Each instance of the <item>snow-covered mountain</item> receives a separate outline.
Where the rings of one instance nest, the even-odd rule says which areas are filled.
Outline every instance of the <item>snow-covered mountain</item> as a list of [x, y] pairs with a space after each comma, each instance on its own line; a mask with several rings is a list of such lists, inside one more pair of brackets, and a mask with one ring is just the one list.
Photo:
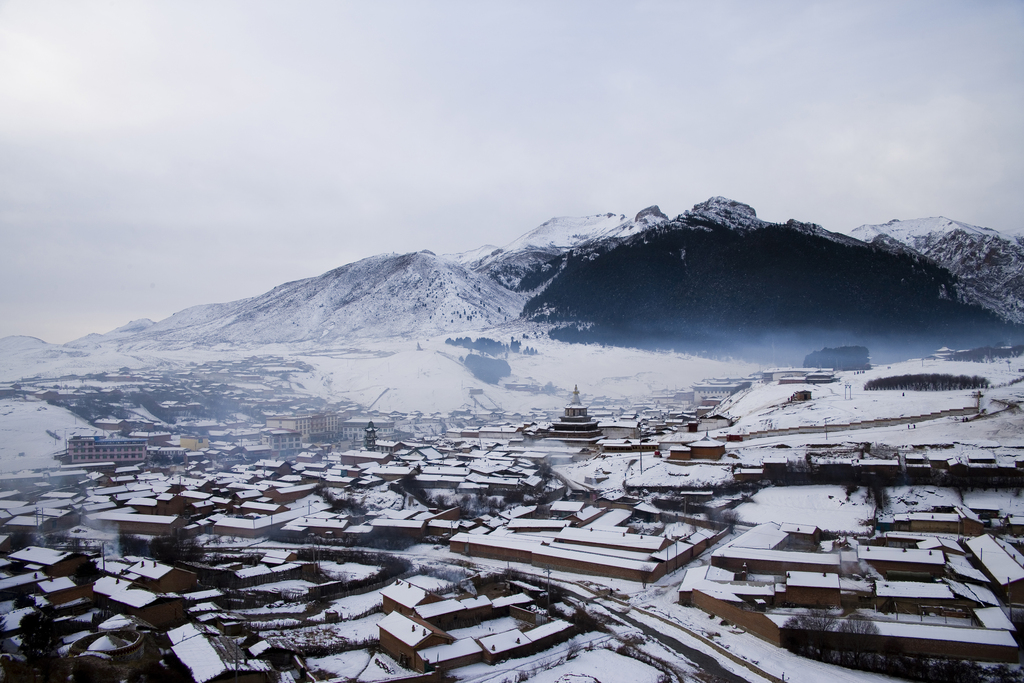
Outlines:
[[[630, 310], [648, 310], [652, 320], [644, 320], [644, 330], [665, 326], [666, 312], [684, 298], [698, 300], [718, 290], [716, 317], [750, 321], [754, 313], [732, 311], [737, 286], [755, 277], [765, 254], [777, 252], [780, 242], [793, 242], [796, 234], [822, 239], [836, 247], [853, 247], [865, 259], [873, 252], [913, 252], [915, 260], [924, 256], [959, 276], [962, 287], [950, 278], [939, 288], [964, 302], [979, 304], [1014, 322], [1024, 322], [1024, 241], [1014, 242], [992, 230], [938, 218], [859, 227], [853, 237], [830, 232], [817, 225], [792, 220], [782, 225], [760, 220], [751, 206], [723, 197], [713, 197], [672, 220], [653, 205], [631, 217], [616, 213], [554, 218], [500, 248], [488, 245], [458, 254], [438, 256], [430, 252], [379, 255], [340, 267], [320, 276], [283, 284], [264, 294], [244, 300], [191, 307], [161, 321], [137, 320], [104, 335], [90, 335], [64, 346], [68, 352], [115, 346], [140, 350], [175, 349], [223, 344], [332, 343], [352, 339], [415, 338], [480, 333], [505, 323], [546, 324], [533, 309], [528, 320], [521, 317], [528, 298], [542, 296], [553, 301], [536, 305], [551, 311], [555, 297], [573, 295], [560, 305], [559, 323], [581, 322], [579, 303], [589, 300], [606, 315], [609, 301], [619, 300], [643, 271], [654, 290], [633, 292]], [[762, 305], [744, 302], [754, 312], [807, 310], [808, 289], [789, 276], [782, 284], [766, 282], [754, 293]], [[700, 266], [711, 268], [688, 295], [668, 294], [663, 285]], [[720, 235], [740, 251], [707, 254], [704, 266], [697, 262], [697, 242], [710, 244], [704, 233]], [[839, 290], [848, 294], [860, 290], [864, 274], [878, 267], [873, 261], [849, 276]], [[672, 251], [638, 257], [649, 241], [683, 240]], [[793, 264], [793, 272], [804, 271], [833, 248], [824, 246]], [[578, 280], [594, 259], [600, 259], [603, 273], [591, 273], [590, 285]], [[610, 273], [628, 273], [624, 283], [609, 291]], [[746, 254], [744, 245], [757, 243], [758, 255]], [[784, 250], [772, 258], [777, 262], [793, 257]], [[770, 307], [763, 305], [765, 291], [774, 292]], [[866, 249], [863, 240], [872, 240], [876, 250]], [[850, 265], [845, 261], [821, 277]], [[835, 303], [818, 308], [835, 313]], [[872, 276], [877, 288], [882, 286], [877, 272]], [[697, 321], [688, 312], [689, 327]], [[574, 262], [573, 273], [564, 272]], [[716, 290], [708, 286], [721, 280]]]
[[[418, 337], [486, 329], [518, 317], [526, 296], [507, 290], [486, 276], [471, 271], [464, 266], [425, 250], [419, 253], [378, 255], [338, 268], [319, 276], [283, 284], [260, 296], [233, 302], [191, 307], [155, 324], [133, 323], [137, 330], [130, 340], [134, 343], [177, 345], [256, 344], [331, 341], [347, 338]], [[84, 343], [126, 339], [122, 328], [99, 338], [93, 335], [78, 341]]]
[[851, 231], [851, 235], [866, 242], [871, 242], [877, 235], [888, 235], [898, 241], [920, 251], [925, 247], [927, 242], [938, 234], [947, 234], [958, 230], [974, 236], [1007, 237], [990, 228], [977, 226], [941, 217], [937, 217], [903, 220], [895, 219], [880, 225], [865, 224]]
[[[583, 243], [544, 265], [544, 288], [532, 293], [522, 312], [526, 320], [553, 325], [550, 336], [567, 341], [613, 344], [642, 344], [675, 349], [733, 348], [737, 344], [758, 344], [773, 334], [829, 335], [868, 342], [898, 336], [902, 343], [928, 347], [938, 342], [959, 346], [979, 345], [1017, 334], [984, 305], [990, 301], [963, 299], [961, 282], [946, 267], [919, 254], [896, 253], [797, 219], [777, 224], [759, 219], [753, 207], [722, 197], [714, 197], [671, 220], [625, 238]], [[523, 283], [538, 280], [532, 272], [524, 274]]]
[[[686, 211], [674, 221], [692, 229], [713, 226], [718, 226], [741, 232], [757, 230], [778, 225], [758, 218], [754, 208], [746, 204], [725, 197], [717, 196], [696, 205], [691, 209]], [[831, 241], [851, 245], [860, 244], [860, 239], [829, 231], [819, 225], [790, 219], [784, 225], [789, 229], [827, 239]]]
[[567, 251], [588, 243], [626, 238], [668, 220], [656, 205], [639, 212], [632, 220], [621, 214], [608, 213], [582, 217], [556, 217], [501, 248], [488, 247], [449, 256], [479, 273], [483, 273], [504, 287], [514, 290], [535, 290], [554, 275], [553, 270], [548, 277], [523, 283], [524, 274], [543, 272], [543, 266]]
[[980, 305], [994, 312], [1005, 320], [1019, 324], [1024, 322], [1024, 238], [1008, 236], [989, 228], [976, 226], [942, 217], [935, 217], [902, 221], [894, 220], [882, 225], [862, 225], [851, 232], [852, 236], [879, 247], [894, 252], [910, 250], [927, 258], [947, 269], [960, 280], [959, 294], [963, 301]]

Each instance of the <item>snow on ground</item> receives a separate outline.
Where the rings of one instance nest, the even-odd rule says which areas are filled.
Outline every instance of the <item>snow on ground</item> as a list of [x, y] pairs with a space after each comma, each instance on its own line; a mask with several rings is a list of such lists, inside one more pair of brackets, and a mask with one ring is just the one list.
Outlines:
[[407, 578], [406, 582], [419, 587], [427, 591], [436, 591], [449, 589], [453, 586], [450, 582], [432, 576], [424, 575], [418, 575]]
[[639, 462], [633, 464], [627, 473], [626, 482], [629, 486], [642, 486], [651, 487], [668, 486], [697, 489], [708, 488], [723, 484], [733, 479], [730, 465], [721, 465], [706, 463], [683, 464], [669, 463], [663, 459], [645, 458], [644, 470], [640, 473]]
[[365, 650], [357, 650], [324, 657], [306, 657], [306, 663], [313, 672], [340, 677], [344, 679], [354, 678], [367, 667], [370, 661], [370, 653]]
[[[577, 383], [586, 403], [599, 396], [643, 399], [654, 393], [688, 388], [693, 382], [712, 377], [745, 375], [757, 369], [755, 365], [741, 361], [721, 361], [679, 354], [583, 345], [571, 345], [532, 335], [522, 343], [537, 349], [538, 355], [508, 354], [506, 359], [513, 373], [500, 382], [531, 384], [543, 387], [550, 381], [556, 389], [550, 394], [513, 391], [475, 379], [459, 361], [471, 351], [444, 343], [444, 337], [417, 340], [383, 340], [364, 344], [357, 354], [349, 350], [301, 357], [304, 361], [314, 365], [323, 376], [321, 396], [333, 400], [348, 400], [383, 411], [448, 411], [462, 406], [523, 412], [536, 408], [548, 411], [561, 409]], [[480, 334], [508, 343], [510, 335], [496, 330]], [[469, 399], [469, 389], [480, 389], [484, 393]]]
[[391, 658], [382, 652], [378, 652], [371, 657], [366, 667], [358, 676], [356, 680], [363, 682], [385, 681], [392, 679], [398, 679], [412, 677], [416, 676], [416, 672], [402, 667]]
[[885, 489], [890, 499], [885, 511], [892, 514], [899, 514], [928, 511], [937, 507], [952, 507], [963, 503], [958, 494], [952, 489], [929, 486], [898, 486]]
[[341, 619], [346, 621], [355, 615], [363, 614], [373, 608], [382, 604], [381, 590], [379, 589], [360, 595], [354, 595], [332, 601], [330, 609], [337, 611]]
[[[643, 603], [644, 608], [668, 618], [705, 637], [710, 638], [721, 646], [751, 662], [766, 672], [779, 678], [784, 675], [787, 683], [819, 683], [824, 680], [836, 683], [876, 683], [893, 680], [886, 676], [848, 669], [800, 657], [783, 648], [779, 648], [737, 628], [722, 625], [719, 620], [694, 607], [684, 607], [675, 602], [676, 595], [674, 589], [669, 589], [659, 597]], [[698, 640], [658, 620], [633, 613], [633, 615], [651, 626], [662, 630], [685, 643], [724, 661], [718, 653]]]
[[584, 683], [620, 681], [629, 681], [633, 683], [657, 683], [662, 673], [656, 669], [643, 663], [618, 654], [608, 649], [598, 648], [589, 651], [583, 650], [572, 659], [553, 667], [534, 672], [531, 658], [506, 661], [492, 668], [485, 665], [474, 665], [453, 671], [459, 681], [477, 681], [481, 675], [494, 673], [483, 680], [500, 681], [509, 675], [514, 677], [518, 671], [526, 672], [533, 683]]
[[731, 468], [728, 464], [698, 463], [684, 465], [670, 463], [649, 453], [643, 455], [642, 472], [639, 453], [601, 455], [575, 463], [553, 468], [560, 474], [580, 484], [595, 485], [605, 493], [622, 492], [624, 482], [630, 486], [676, 486], [684, 488], [706, 488], [722, 484], [731, 479]]
[[1024, 515], [1024, 498], [1021, 494], [1021, 488], [1005, 490], [989, 490], [977, 489], [963, 492], [963, 502], [969, 507], [992, 508], [998, 508], [1002, 514], [1011, 515]]
[[292, 603], [277, 604], [254, 608], [237, 609], [233, 611], [242, 614], [252, 616], [277, 615], [301, 615], [305, 613], [307, 606], [306, 602], [290, 602]]
[[[757, 369], [757, 365], [737, 360], [715, 360], [682, 354], [560, 343], [541, 336], [531, 327], [523, 343], [538, 350], [538, 355], [507, 354], [512, 374], [501, 382], [533, 384], [542, 387], [551, 382], [555, 388], [552, 394], [512, 391], [477, 380], [459, 361], [471, 351], [443, 343], [446, 338], [359, 340], [359, 346], [300, 345], [228, 346], [187, 350], [131, 347], [120, 341], [81, 341], [62, 347], [23, 337], [0, 338], [0, 381], [15, 381], [29, 377], [52, 377], [98, 373], [123, 368], [181, 368], [192, 362], [241, 359], [257, 355], [278, 355], [304, 361], [315, 367], [313, 374], [296, 380], [303, 386], [297, 390], [333, 401], [352, 402], [386, 412], [445, 412], [464, 407], [526, 412], [536, 407], [546, 411], [560, 410], [576, 383], [587, 401], [599, 396], [621, 399], [645, 399], [653, 393], [686, 389], [694, 382], [717, 376], [743, 376]], [[521, 339], [524, 331], [509, 328], [486, 331], [474, 336], [487, 336], [507, 343], [512, 334]], [[482, 389], [483, 394], [470, 398], [469, 389]]]
[[262, 631], [261, 635], [266, 638], [287, 642], [296, 647], [327, 646], [338, 645], [348, 642], [357, 642], [378, 637], [379, 631], [376, 624], [385, 616], [381, 613], [376, 613], [364, 618], [332, 624], [320, 624], [295, 628]]
[[296, 579], [263, 584], [244, 589], [251, 592], [292, 593], [305, 592], [316, 585], [312, 582], [300, 579]]
[[318, 563], [322, 572], [332, 579], [352, 581], [360, 580], [376, 574], [380, 569], [380, 567], [361, 564], [352, 562], [338, 563], [330, 561], [322, 561]]
[[[0, 473], [35, 468], [60, 467], [53, 455], [64, 448], [65, 434], [104, 434], [94, 429], [71, 412], [36, 400], [0, 399]], [[56, 440], [48, 434], [47, 429], [61, 437]]]
[[771, 487], [763, 489], [754, 494], [751, 501], [740, 504], [735, 510], [740, 520], [745, 523], [756, 524], [767, 522], [806, 524], [811, 523], [826, 531], [847, 532], [866, 532], [865, 522], [875, 515], [873, 505], [866, 500], [867, 489], [861, 488], [851, 494], [848, 498], [842, 486], [823, 486]]
[[[909, 418], [943, 410], [974, 406], [976, 401], [971, 390], [934, 392], [922, 391], [865, 391], [863, 386], [868, 380], [898, 375], [932, 373], [986, 377], [995, 386], [1020, 377], [1021, 359], [1014, 359], [1010, 366], [1001, 362], [983, 363], [942, 361], [909, 361], [880, 366], [865, 372], [838, 372], [839, 381], [831, 384], [757, 384], [725, 401], [718, 410], [739, 419], [733, 430], [744, 429], [749, 432], [767, 429], [779, 429], [810, 425], [841, 424], [886, 418]], [[989, 398], [1024, 396], [1024, 386], [998, 387], [982, 392]], [[813, 393], [810, 401], [787, 404], [788, 398], [801, 389]], [[901, 425], [903, 431], [912, 431]]]
[[[562, 683], [592, 683], [591, 679], [571, 677], [574, 672], [591, 671], [596, 661], [608, 663], [622, 661], [614, 676], [611, 669], [605, 671], [597, 680], [607, 683], [612, 681], [655, 680], [644, 677], [652, 668], [604, 649], [603, 646], [618, 645], [609, 634], [590, 632], [575, 637], [566, 642], [537, 654], [522, 658], [506, 660], [493, 666], [483, 663], [479, 663], [453, 670], [450, 674], [463, 683], [499, 683], [516, 680], [522, 671], [530, 681], [538, 680], [553, 682], [565, 677]], [[599, 656], [593, 661], [588, 656], [606, 651], [611, 658]], [[567, 659], [574, 649], [578, 653], [572, 660]], [[555, 678], [549, 677], [550, 672], [559, 671]], [[618, 670], [628, 675], [619, 676]], [[637, 678], [633, 678], [628, 674], [637, 674]], [[581, 661], [587, 655], [587, 660]]]

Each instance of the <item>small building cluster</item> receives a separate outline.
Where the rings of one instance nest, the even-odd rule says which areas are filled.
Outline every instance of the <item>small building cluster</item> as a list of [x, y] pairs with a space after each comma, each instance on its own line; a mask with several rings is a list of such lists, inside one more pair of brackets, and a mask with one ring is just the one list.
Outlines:
[[[874, 539], [820, 542], [820, 531], [815, 526], [766, 523], [755, 527], [711, 552], [709, 564], [688, 569], [679, 588], [680, 603], [696, 606], [780, 647], [804, 638], [835, 638], [834, 647], [935, 657], [952, 657], [994, 662], [1018, 662], [1016, 633], [1003, 604], [1018, 603], [1024, 592], [1024, 557], [1009, 545], [983, 533], [959, 542], [954, 535], [894, 532]], [[824, 612], [830, 616], [825, 620], [806, 617]], [[856, 628], [846, 628], [844, 624], [855, 619]], [[829, 631], [824, 637], [815, 629]]]

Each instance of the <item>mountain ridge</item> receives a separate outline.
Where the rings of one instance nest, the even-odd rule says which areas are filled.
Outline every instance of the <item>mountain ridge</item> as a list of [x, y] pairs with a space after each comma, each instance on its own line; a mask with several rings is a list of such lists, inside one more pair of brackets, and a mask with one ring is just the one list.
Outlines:
[[994, 312], [1006, 321], [1024, 325], [1024, 236], [1011, 236], [992, 229], [976, 226], [942, 217], [895, 221], [879, 225], [861, 225], [850, 233], [878, 247], [894, 252], [910, 250], [948, 270], [961, 281], [960, 297], [964, 302], [979, 305]]
[[[260, 295], [231, 302], [192, 306], [155, 323], [142, 318], [102, 335], [88, 335], [65, 346], [79, 349], [110, 342], [145, 347], [233, 344], [326, 344], [352, 339], [379, 337], [421, 338], [456, 334], [480, 334], [498, 328], [576, 325], [581, 330], [601, 321], [601, 307], [614, 311], [624, 331], [676, 334], [681, 330], [744, 334], [785, 326], [807, 327], [821, 324], [867, 330], [872, 316], [895, 330], [928, 328], [927, 316], [947, 321], [935, 329], [949, 329], [958, 317], [988, 325], [991, 320], [974, 309], [950, 313], [959, 304], [990, 309], [1015, 323], [1024, 321], [1024, 285], [1011, 291], [1011, 302], [999, 301], [998, 292], [985, 295], [971, 275], [973, 252], [961, 236], [1004, 240], [986, 257], [994, 263], [1008, 260], [1004, 281], [1020, 276], [1023, 259], [998, 232], [945, 219], [919, 219], [904, 230], [892, 223], [858, 229], [871, 243], [799, 220], [776, 223], [760, 220], [752, 206], [717, 195], [670, 219], [654, 204], [631, 217], [615, 213], [553, 218], [502, 247], [486, 246], [440, 257], [429, 251], [371, 256], [316, 276], [284, 283]], [[824, 267], [819, 261], [837, 258], [842, 251], [861, 265], [858, 273], [839, 260]], [[763, 262], [769, 256], [783, 266], [770, 273]], [[607, 269], [602, 279], [584, 273], [597, 266]], [[822, 298], [816, 290], [828, 290], [841, 307]], [[782, 243], [802, 256], [803, 262], [787, 255]], [[703, 301], [684, 311], [678, 301]], [[697, 281], [685, 281], [688, 269], [700, 274]], [[567, 283], [573, 277], [582, 277], [589, 285]], [[944, 234], [929, 228], [944, 220]], [[892, 292], [865, 281], [885, 282]], [[832, 275], [842, 272], [845, 279], [841, 284]], [[801, 271], [815, 271], [814, 282]], [[824, 312], [816, 318], [800, 311]], [[636, 288], [638, 278], [651, 284]], [[952, 244], [941, 236], [958, 236]]]
[[1005, 334], [1007, 325], [964, 293], [963, 283], [946, 268], [912, 249], [892, 251], [794, 219], [782, 224], [759, 220], [751, 206], [715, 196], [666, 223], [607, 248], [599, 246], [572, 249], [548, 267], [558, 272], [547, 287], [528, 301], [524, 309], [525, 319], [555, 325], [552, 335], [565, 341], [587, 341], [613, 344], [642, 339], [659, 346], [728, 345], [731, 339], [745, 338], [755, 343], [759, 337], [784, 331], [827, 332], [862, 339], [869, 337], [946, 339], [955, 345], [979, 335]]

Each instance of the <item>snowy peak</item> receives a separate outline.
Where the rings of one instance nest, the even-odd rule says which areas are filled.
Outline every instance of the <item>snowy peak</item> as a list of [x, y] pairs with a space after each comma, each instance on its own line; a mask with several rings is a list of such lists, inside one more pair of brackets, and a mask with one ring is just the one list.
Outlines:
[[[688, 228], [707, 229], [711, 226], [718, 226], [741, 232], [756, 230], [779, 225], [758, 218], [754, 208], [746, 204], [720, 196], [716, 196], [696, 205], [675, 219], [674, 225]], [[819, 225], [790, 219], [782, 227], [819, 237], [843, 244], [860, 245], [861, 241], [851, 237], [826, 230]]]
[[939, 216], [935, 217], [907, 220], [893, 220], [881, 225], [863, 225], [851, 231], [850, 235], [868, 243], [880, 235], [886, 235], [908, 246], [919, 249], [924, 247], [929, 238], [935, 239], [936, 235], [944, 235], [959, 230], [969, 235], [1009, 239], [1009, 237], [989, 228], [977, 226]]
[[[608, 213], [581, 217], [558, 217], [550, 219], [538, 227], [499, 249], [484, 248], [448, 257], [490, 278], [507, 289], [516, 290], [523, 288], [523, 278], [529, 273], [536, 274], [543, 271], [545, 265], [569, 250], [585, 244], [612, 239], [619, 239], [633, 235], [661, 222], [659, 216], [664, 216], [656, 206], [640, 212], [638, 216], [643, 218], [642, 224], [629, 219], [623, 214]], [[526, 289], [535, 289], [547, 281], [544, 277], [537, 282], [530, 284]], [[477, 258], [472, 258], [476, 254], [483, 254]]]
[[114, 341], [131, 337], [146, 330], [156, 324], [148, 318], [142, 318], [130, 322], [106, 333], [102, 334], [92, 333], [68, 343], [64, 345], [71, 348], [88, 348], [105, 341]]
[[644, 229], [656, 226], [668, 221], [668, 216], [663, 213], [656, 204], [640, 211], [634, 219], [634, 223]]
[[136, 333], [146, 329], [155, 324], [154, 321], [147, 318], [142, 318], [130, 322], [127, 324], [117, 328], [109, 333], [107, 334], [127, 334]]
[[706, 222], [741, 229], [757, 229], [764, 226], [765, 222], [757, 218], [756, 211], [749, 205], [720, 196], [716, 196], [696, 205], [691, 209], [683, 213], [683, 218], [693, 222]]
[[469, 270], [464, 266], [426, 251], [416, 253], [378, 255], [333, 270], [317, 277], [283, 284], [260, 296], [235, 302], [194, 307], [178, 313], [141, 332], [133, 339], [209, 345], [222, 343], [251, 344], [286, 342], [327, 342], [345, 338], [374, 337], [415, 337], [485, 329], [518, 317], [525, 297], [505, 289], [490, 279]]
[[513, 252], [533, 248], [549, 250], [566, 250], [592, 240], [629, 235], [636, 231], [636, 226], [622, 214], [607, 213], [592, 216], [576, 217], [559, 217], [553, 218], [502, 248], [503, 252]]
[[469, 251], [452, 254], [445, 254], [445, 258], [461, 264], [466, 265], [478, 262], [490, 256], [495, 256], [503, 250], [495, 245], [488, 244]]
[[853, 230], [852, 235], [875, 246], [892, 252], [911, 251], [944, 267], [961, 281], [960, 296], [966, 302], [980, 305], [995, 312], [1006, 321], [1024, 324], [1024, 241], [1019, 237], [1015, 240], [995, 230], [952, 220], [944, 217], [934, 217], [903, 221], [895, 220], [879, 225], [863, 225]]

